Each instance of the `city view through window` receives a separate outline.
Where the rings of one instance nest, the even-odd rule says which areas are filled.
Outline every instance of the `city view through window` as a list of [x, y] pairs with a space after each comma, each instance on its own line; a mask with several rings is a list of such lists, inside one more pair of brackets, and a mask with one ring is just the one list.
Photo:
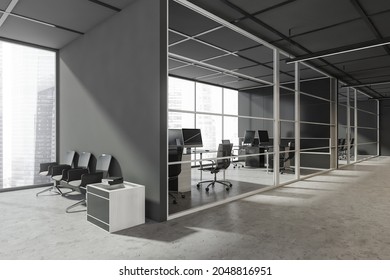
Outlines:
[[48, 178], [39, 175], [39, 163], [54, 161], [56, 156], [56, 56], [54, 52], [38, 49], [0, 41], [0, 188], [8, 188], [40, 184], [49, 182]]

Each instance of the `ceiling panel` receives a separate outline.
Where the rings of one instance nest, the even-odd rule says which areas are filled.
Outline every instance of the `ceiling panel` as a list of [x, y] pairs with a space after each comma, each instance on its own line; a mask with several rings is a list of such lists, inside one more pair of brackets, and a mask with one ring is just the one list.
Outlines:
[[219, 26], [219, 24], [181, 5], [173, 1], [169, 1], [169, 28], [173, 29], [180, 32], [190, 36], [193, 36], [200, 33], [213, 28]]
[[384, 0], [359, 0], [359, 2], [367, 13], [370, 15], [374, 13], [376, 13], [381, 12], [381, 11], [390, 9], [390, 1]]
[[[366, 24], [363, 20], [359, 20], [331, 28], [308, 34], [303, 36], [295, 37], [294, 40], [302, 45], [306, 46], [310, 51], [315, 52], [326, 50], [334, 48], [348, 46], [354, 44], [368, 41], [376, 39]], [[285, 44], [287, 47], [290, 43], [286, 42]], [[358, 30], [360, 32], [355, 32]]]
[[273, 73], [273, 69], [261, 65], [257, 65], [255, 66], [249, 67], [237, 70], [237, 72], [242, 73], [242, 74], [254, 77], [272, 75]]
[[169, 59], [168, 64], [169, 62], [169, 69], [171, 69], [179, 67], [186, 65], [187, 65], [189, 64], [173, 59]]
[[80, 35], [74, 33], [40, 24], [22, 19], [17, 18], [10, 16], [5, 22], [0, 29], [0, 36], [7, 38], [24, 42], [52, 48], [59, 49], [61, 48], [69, 42], [75, 39]]
[[257, 83], [249, 80], [240, 80], [238, 81], [224, 84], [229, 87], [231, 87], [236, 89], [240, 89], [252, 87], [257, 87], [265, 85], [261, 83]]
[[260, 25], [252, 20], [248, 19], [246, 19], [241, 21], [236, 24], [237, 26], [258, 37], [268, 42], [272, 42], [280, 39], [280, 36], [279, 36], [265, 28]]
[[229, 70], [237, 69], [249, 66], [254, 65], [254, 63], [248, 60], [232, 55], [226, 55], [228, 56], [224, 56], [216, 58], [211, 60], [207, 60], [206, 63], [220, 67]]
[[186, 38], [186, 37], [180, 35], [174, 32], [169, 32], [169, 44], [173, 44], [174, 43], [182, 40]]
[[244, 10], [249, 13], [254, 13], [271, 7], [280, 3], [284, 2], [286, 0], [263, 0], [259, 1], [247, 0], [230, 0], [230, 2]]
[[188, 65], [190, 66], [183, 67], [179, 69], [171, 71], [169, 71], [169, 74], [175, 75], [180, 77], [191, 78], [191, 79], [203, 76], [210, 75], [218, 72], [211, 70], [196, 66], [192, 65]]
[[[384, 13], [371, 18], [374, 24], [378, 29], [378, 30], [382, 36], [383, 37], [390, 37], [390, 31], [389, 24], [390, 12], [386, 12], [388, 13]], [[389, 2], [390, 4], [390, 1], [388, 1]]]
[[[11, 1], [12, 0], [0, 0], [0, 9], [2, 10], [6, 10], [6, 9]], [[1, 12], [0, 15], [1, 17]]]
[[358, 60], [363, 60], [375, 57], [387, 56], [388, 55], [384, 49], [383, 47], [375, 47], [377, 48], [372, 48], [343, 54], [341, 55], [337, 55], [326, 57], [324, 59], [329, 62], [333, 64], [342, 64]]
[[169, 47], [169, 52], [180, 55], [185, 56], [185, 57], [197, 60], [202, 60], [225, 54], [226, 53], [216, 49], [208, 46], [199, 42], [193, 40], [189, 40], [179, 44]]
[[96, 4], [89, 1], [71, 0], [20, 0], [13, 10], [14, 13], [18, 14], [42, 21], [61, 26], [82, 32], [86, 32], [103, 20], [116, 13], [115, 11]]
[[267, 12], [258, 16], [259, 19], [268, 24], [286, 36], [289, 36], [328, 26], [337, 23], [352, 19], [355, 19], [360, 17], [357, 11], [354, 10], [350, 2], [351, 1], [329, 0], [300, 0]]
[[236, 77], [231, 76], [227, 75], [219, 74], [221, 75], [217, 75], [210, 77], [199, 78], [198, 80], [203, 81], [210, 83], [222, 85], [226, 83], [231, 82], [232, 82], [240, 80]]
[[263, 46], [259, 46], [247, 50], [238, 52], [239, 55], [245, 57], [249, 58], [256, 61], [260, 63], [268, 63], [273, 61], [273, 51], [267, 47]]
[[102, 2], [115, 7], [118, 8], [122, 9], [124, 8], [133, 2], [135, 1], [133, 0], [99, 0]]
[[219, 17], [224, 19], [228, 21], [231, 21], [241, 17], [243, 15], [230, 7], [224, 4], [220, 1], [200, 0], [189, 0], [189, 2], [191, 2], [196, 5], [218, 16]]
[[200, 39], [206, 42], [227, 50], [232, 51], [236, 51], [256, 46], [258, 43], [238, 33], [233, 31], [228, 28], [224, 27], [225, 28], [218, 29], [214, 31], [198, 37]]

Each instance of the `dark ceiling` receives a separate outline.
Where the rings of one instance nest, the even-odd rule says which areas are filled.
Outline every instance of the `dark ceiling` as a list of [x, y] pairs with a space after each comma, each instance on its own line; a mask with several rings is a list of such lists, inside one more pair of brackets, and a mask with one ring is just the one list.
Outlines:
[[[260, 38], [297, 58], [304, 58], [308, 55], [338, 51], [376, 43], [390, 43], [390, 26], [387, 22], [390, 17], [390, 0], [189, 0], [189, 2]], [[255, 87], [272, 83], [273, 63], [272, 50], [259, 41], [250, 39], [228, 28], [185, 7], [173, 0], [169, 0], [169, 31], [170, 74], [237, 89]], [[135, 0], [0, 0], [0, 39], [13, 40], [55, 49], [59, 49], [132, 3]], [[339, 79], [348, 85], [353, 85], [375, 98], [390, 97], [390, 44], [368, 49], [310, 60], [305, 63]], [[294, 64], [286, 64], [290, 59], [286, 56], [281, 56], [281, 82], [291, 82], [294, 78]], [[301, 78], [306, 79], [318, 78], [324, 75], [302, 64]]]
[[[390, 1], [386, 0], [213, 0], [189, 0], [189, 2], [266, 41], [297, 58], [353, 49], [378, 43], [389, 43], [390, 29]], [[254, 87], [264, 84], [257, 79], [272, 82], [272, 50], [229, 29], [171, 0], [170, 7], [169, 27], [170, 74], [234, 88]], [[390, 45], [385, 45], [367, 49], [309, 60], [304, 62], [330, 75], [339, 79], [348, 85], [352, 85], [375, 98], [390, 97]], [[294, 81], [294, 65], [285, 63], [290, 59], [282, 56], [281, 69], [281, 82]], [[303, 79], [315, 78], [324, 76], [306, 66], [301, 66]], [[240, 73], [256, 78], [255, 80], [244, 76], [234, 76], [234, 73]], [[198, 65], [194, 61], [201, 61], [203, 65]], [[191, 58], [186, 62], [182, 57]], [[212, 69], [212, 65], [222, 68]]]

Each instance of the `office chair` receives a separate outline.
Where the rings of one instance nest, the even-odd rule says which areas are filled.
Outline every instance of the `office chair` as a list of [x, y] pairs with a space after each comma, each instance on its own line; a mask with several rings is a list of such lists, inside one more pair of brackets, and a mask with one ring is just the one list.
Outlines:
[[79, 205], [86, 205], [86, 186], [89, 184], [100, 183], [103, 178], [107, 178], [112, 157], [112, 156], [107, 154], [103, 154], [97, 159], [96, 166], [96, 172], [90, 174], [88, 168], [80, 169], [82, 168], [71, 169], [67, 171], [66, 179], [67, 179], [64, 183], [68, 185], [72, 188], [77, 189], [84, 197], [83, 199], [77, 202], [66, 208], [66, 212], [70, 214], [69, 210]]
[[68, 187], [65, 185], [61, 185], [61, 181], [67, 181], [68, 177], [68, 172], [69, 170], [80, 169], [89, 169], [89, 164], [91, 156], [91, 153], [87, 152], [82, 152], [80, 155], [77, 163], [77, 167], [71, 168], [71, 166], [55, 166], [54, 165], [52, 174], [53, 172], [52, 179], [56, 181], [57, 185], [63, 187]]
[[[168, 191], [169, 189], [169, 195], [173, 200], [173, 204], [177, 204], [177, 197], [172, 193], [176, 193], [180, 195], [181, 195], [182, 198], [185, 198], [185, 195], [179, 192], [178, 189], [178, 176], [180, 175], [181, 171], [181, 163], [177, 164], [171, 165], [168, 166], [168, 178], [169, 178], [168, 182], [169, 186]], [[183, 147], [179, 145], [178, 146], [170, 148], [169, 147], [168, 160], [170, 162], [180, 162], [182, 159]]]
[[52, 186], [37, 193], [36, 196], [47, 191], [53, 191], [57, 192], [57, 194], [63, 195], [63, 194], [59, 187], [58, 182], [52, 177], [58, 175], [57, 172], [62, 168], [66, 168], [71, 167], [74, 160], [75, 155], [75, 151], [67, 151], [65, 155], [64, 162], [63, 164], [59, 164], [56, 162], [52, 162], [42, 163], [40, 164], [40, 168], [39, 175], [44, 176], [51, 176], [51, 177], [54, 181]]
[[[287, 170], [286, 167], [286, 163], [291, 160], [294, 159], [295, 155], [295, 146], [294, 142], [290, 141], [288, 144], [289, 149], [288, 156], [286, 157], [283, 155], [286, 153], [281, 154], [281, 158], [280, 173], [282, 174]], [[292, 170], [291, 168], [290, 170], [294, 172], [293, 168]]]
[[[214, 174], [214, 178], [213, 180], [209, 180], [198, 182], [197, 187], [198, 188], [200, 188], [201, 184], [205, 183], [209, 183], [206, 188], [206, 192], [209, 192], [209, 188], [210, 186], [214, 187], [215, 183], [219, 183], [225, 186], [227, 191], [232, 187], [232, 185], [229, 181], [223, 180], [217, 180], [216, 175], [221, 170], [226, 170], [230, 165], [231, 159], [229, 158], [227, 159], [217, 159], [216, 161], [212, 160], [211, 161], [212, 164], [211, 167], [203, 167], [199, 170], [204, 171], [208, 171], [212, 173], [210, 174]], [[219, 144], [218, 149], [217, 156], [218, 158], [223, 157], [230, 157], [232, 154], [232, 148], [233, 144]]]
[[346, 148], [345, 144], [346, 140], [345, 138], [341, 139], [338, 139], [338, 156], [339, 160], [345, 159], [346, 156], [345, 151], [346, 153]]
[[[233, 168], [235, 168], [246, 167], [241, 163], [239, 162], [239, 158], [237, 158], [237, 162], [232, 161], [234, 162], [232, 162], [233, 166]], [[222, 144], [230, 144], [230, 140], [222, 140]], [[232, 152], [232, 156], [235, 156], [234, 152], [233, 154]]]

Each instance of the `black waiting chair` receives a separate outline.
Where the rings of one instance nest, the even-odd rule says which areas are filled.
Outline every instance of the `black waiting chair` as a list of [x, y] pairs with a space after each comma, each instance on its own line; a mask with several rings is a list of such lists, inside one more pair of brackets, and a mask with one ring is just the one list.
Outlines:
[[39, 175], [44, 176], [50, 176], [54, 181], [53, 186], [52, 186], [37, 193], [36, 196], [37, 196], [42, 193], [49, 191], [54, 191], [59, 194], [63, 195], [63, 194], [59, 187], [58, 183], [59, 182], [55, 180], [54, 176], [58, 175], [57, 172], [62, 169], [67, 168], [71, 168], [72, 165], [74, 160], [75, 155], [75, 151], [67, 151], [63, 162], [62, 164], [58, 164], [57, 162], [52, 162], [42, 163], [40, 164], [40, 168]]
[[[239, 157], [235, 163], [233, 160], [232, 165], [233, 163], [233, 168], [239, 167], [238, 168], [242, 167], [246, 167], [241, 163], [240, 164], [240, 160]], [[230, 140], [222, 140], [222, 144], [230, 144]], [[232, 153], [232, 156], [234, 156], [236, 155]]]
[[53, 169], [52, 174], [52, 178], [56, 183], [58, 187], [62, 187], [65, 185], [61, 185], [61, 181], [67, 181], [68, 172], [69, 170], [78, 169], [89, 169], [89, 164], [91, 156], [91, 153], [87, 152], [81, 152], [79, 156], [77, 164], [77, 167], [72, 168], [72, 167], [68, 165], [60, 166], [54, 166]]
[[[223, 159], [211, 160], [211, 166], [206, 166], [201, 168], [201, 171], [207, 171], [212, 173], [210, 174], [214, 174], [214, 178], [215, 179], [211, 180], [202, 181], [197, 184], [197, 188], [201, 188], [199, 187], [204, 183], [208, 183], [207, 187], [205, 188], [206, 192], [209, 192], [209, 188], [210, 186], [214, 187], [216, 183], [220, 183], [226, 187], [226, 191], [231, 189], [232, 185], [229, 181], [223, 180], [218, 180], [217, 181], [216, 174], [220, 172], [218, 171], [225, 170], [230, 166], [231, 160], [230, 158], [226, 158], [228, 159]], [[232, 150], [233, 144], [219, 144], [218, 148], [217, 157], [218, 158], [227, 157], [231, 157], [232, 155]]]
[[[185, 195], [179, 192], [178, 187], [178, 176], [180, 175], [181, 171], [181, 163], [177, 164], [169, 165], [168, 168], [168, 175], [169, 181], [168, 179], [169, 188], [168, 186], [169, 191], [169, 195], [173, 200], [173, 204], [177, 204], [177, 197], [173, 194], [175, 193], [185, 199]], [[168, 153], [168, 161], [171, 162], [180, 162], [182, 159], [183, 147], [181, 146], [176, 146], [174, 147], [170, 147]]]
[[66, 212], [69, 213], [69, 210], [79, 205], [86, 205], [86, 186], [89, 184], [100, 183], [103, 178], [107, 178], [112, 157], [112, 156], [107, 154], [103, 154], [97, 159], [96, 166], [96, 170], [94, 173], [90, 173], [88, 168], [81, 169], [83, 168], [72, 169], [68, 170], [66, 176], [65, 174], [66, 181], [63, 182], [70, 187], [79, 191], [84, 197], [83, 199], [77, 202], [66, 208]]

